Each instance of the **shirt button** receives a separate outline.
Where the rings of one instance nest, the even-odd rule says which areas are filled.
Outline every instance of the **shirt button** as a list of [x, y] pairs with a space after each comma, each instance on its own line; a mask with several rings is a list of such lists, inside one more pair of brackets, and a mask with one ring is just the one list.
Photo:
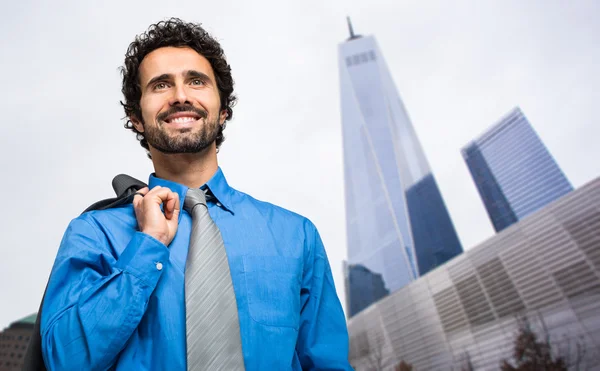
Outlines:
[[160, 271], [163, 269], [163, 264], [161, 262], [157, 262], [156, 264], [156, 268], [159, 272]]
[[219, 202], [218, 202], [215, 204], [219, 207], [220, 207], [223, 205]]

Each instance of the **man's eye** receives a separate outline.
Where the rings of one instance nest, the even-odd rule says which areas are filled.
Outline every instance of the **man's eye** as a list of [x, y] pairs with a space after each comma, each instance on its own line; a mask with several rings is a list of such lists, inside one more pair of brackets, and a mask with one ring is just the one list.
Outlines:
[[193, 79], [191, 82], [192, 85], [204, 85], [204, 81], [201, 79]]
[[167, 88], [168, 86], [166, 83], [162, 82], [158, 83], [154, 86], [154, 90], [155, 89], [159, 90]]

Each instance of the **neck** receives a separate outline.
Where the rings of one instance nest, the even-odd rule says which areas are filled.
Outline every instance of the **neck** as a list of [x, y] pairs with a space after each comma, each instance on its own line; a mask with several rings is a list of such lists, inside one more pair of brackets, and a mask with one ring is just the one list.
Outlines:
[[156, 177], [178, 183], [186, 186], [189, 188], [198, 188], [206, 183], [217, 172], [218, 165], [215, 142], [209, 147], [200, 153], [170, 154], [166, 154], [158, 151], [151, 147], [150, 149]]

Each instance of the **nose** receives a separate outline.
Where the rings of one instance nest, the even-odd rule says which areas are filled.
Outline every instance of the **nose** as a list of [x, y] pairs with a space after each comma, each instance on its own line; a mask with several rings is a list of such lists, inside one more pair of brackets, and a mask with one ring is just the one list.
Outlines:
[[170, 105], [185, 104], [190, 104], [190, 103], [186, 89], [187, 88], [183, 85], [177, 85], [173, 91], [173, 95], [170, 101]]

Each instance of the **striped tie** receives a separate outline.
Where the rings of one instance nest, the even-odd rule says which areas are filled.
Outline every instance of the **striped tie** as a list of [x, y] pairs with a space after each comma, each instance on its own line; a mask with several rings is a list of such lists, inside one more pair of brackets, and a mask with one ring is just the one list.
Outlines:
[[189, 189], [184, 202], [184, 209], [191, 214], [193, 223], [185, 272], [186, 335], [187, 347], [187, 371], [208, 370], [245, 370], [244, 365], [236, 300], [224, 243], [218, 228], [209, 215], [204, 192], [199, 189]]

